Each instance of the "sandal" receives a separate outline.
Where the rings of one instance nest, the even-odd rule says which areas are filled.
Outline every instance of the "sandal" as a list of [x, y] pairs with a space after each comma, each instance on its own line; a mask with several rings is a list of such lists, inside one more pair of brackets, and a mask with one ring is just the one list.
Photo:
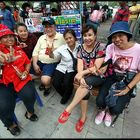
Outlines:
[[28, 119], [31, 121], [37, 121], [38, 120], [38, 116], [36, 114], [32, 114], [30, 117], [30, 119], [28, 116], [26, 111], [25, 115], [26, 119]]
[[42, 83], [39, 87], [40, 92], [41, 91], [45, 90], [45, 87]]
[[19, 126], [17, 125], [14, 127], [10, 128], [10, 127], [6, 129], [9, 130], [12, 135], [16, 136], [20, 135], [20, 131], [21, 133]]
[[70, 113], [65, 110], [64, 111], [60, 116], [58, 119], [58, 122], [62, 124], [66, 122], [68, 119], [71, 113]]
[[84, 122], [80, 119], [79, 119], [75, 126], [76, 131], [80, 133], [83, 129], [84, 125], [86, 121], [86, 118]]

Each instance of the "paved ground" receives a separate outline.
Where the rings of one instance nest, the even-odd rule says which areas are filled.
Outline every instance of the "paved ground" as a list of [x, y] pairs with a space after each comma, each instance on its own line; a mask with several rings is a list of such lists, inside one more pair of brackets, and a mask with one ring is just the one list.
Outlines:
[[[108, 128], [103, 124], [99, 125], [99, 126], [94, 123], [94, 119], [97, 112], [96, 106], [95, 103], [95, 97], [91, 97], [89, 101], [88, 112], [87, 117], [88, 117], [84, 128], [82, 132], [78, 134], [75, 130], [75, 124], [80, 116], [80, 110], [78, 105], [73, 111], [67, 123], [62, 125], [57, 122], [58, 117], [69, 103], [65, 105], [61, 105], [60, 102], [61, 97], [58, 94], [54, 89], [52, 89], [50, 95], [46, 97], [43, 96], [43, 92], [39, 91], [38, 89], [39, 81], [36, 81], [35, 84], [39, 94], [42, 100], [44, 105], [43, 107], [39, 107], [37, 103], [36, 102], [35, 108], [37, 115], [38, 113], [39, 118], [38, 122], [31, 122], [24, 117], [25, 112], [26, 110], [22, 102], [22, 101], [17, 103], [15, 112], [19, 122], [22, 131], [20, 136], [16, 137], [17, 138], [140, 138], [140, 132], [139, 134], [140, 126], [140, 104], [137, 102], [140, 102], [140, 94], [138, 93], [136, 97], [137, 98], [132, 99], [129, 109], [130, 110], [127, 114], [126, 109], [123, 114], [121, 114], [116, 123], [115, 127], [113, 129], [112, 127]], [[107, 32], [108, 30], [110, 25], [110, 21], [107, 21], [100, 26], [99, 31], [99, 38], [104, 42], [106, 42], [106, 39], [103, 39], [107, 36]], [[9, 133], [6, 129], [0, 121], [0, 138], [16, 138]]]

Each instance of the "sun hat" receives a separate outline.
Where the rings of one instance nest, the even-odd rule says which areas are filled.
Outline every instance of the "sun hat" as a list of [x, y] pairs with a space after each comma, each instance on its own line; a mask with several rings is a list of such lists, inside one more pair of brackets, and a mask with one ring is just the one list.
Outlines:
[[2, 24], [0, 24], [0, 39], [2, 36], [9, 35], [15, 35], [15, 33], [10, 30], [6, 25]]
[[42, 22], [42, 25], [55, 25], [56, 24], [53, 18], [49, 17], [45, 17]]
[[123, 32], [121, 33], [126, 33], [129, 38], [132, 38], [132, 33], [130, 32], [129, 25], [127, 22], [121, 21], [119, 21], [115, 23], [111, 26], [109, 37], [108, 35], [108, 40], [111, 40], [112, 36], [116, 33]]

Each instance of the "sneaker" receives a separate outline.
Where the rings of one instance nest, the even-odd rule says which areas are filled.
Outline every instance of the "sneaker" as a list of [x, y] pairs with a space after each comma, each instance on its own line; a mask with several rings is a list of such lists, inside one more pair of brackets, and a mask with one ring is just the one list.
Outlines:
[[98, 125], [102, 123], [105, 116], [105, 111], [103, 111], [99, 112], [96, 116], [95, 121], [95, 123]]
[[107, 127], [111, 126], [112, 121], [112, 117], [107, 111], [104, 119], [105, 124]]
[[43, 94], [45, 97], [49, 95], [50, 93], [50, 89], [52, 88], [47, 88], [44, 90], [44, 94]]

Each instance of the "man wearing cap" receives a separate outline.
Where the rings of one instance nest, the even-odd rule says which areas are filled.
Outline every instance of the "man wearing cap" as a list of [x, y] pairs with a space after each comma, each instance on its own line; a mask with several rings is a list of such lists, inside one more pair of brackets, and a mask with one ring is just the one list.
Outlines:
[[[48, 95], [50, 91], [51, 84], [51, 80], [54, 73], [54, 71], [59, 60], [57, 59], [50, 58], [48, 54], [49, 53], [49, 49], [55, 49], [59, 47], [64, 44], [65, 44], [65, 39], [64, 41], [63, 35], [57, 32], [56, 31], [56, 27], [54, 19], [50, 17], [46, 17], [42, 23], [44, 26], [45, 30], [45, 34], [41, 36], [40, 37], [33, 51], [32, 58], [33, 56], [33, 65], [34, 71], [35, 72], [31, 71], [32, 74], [41, 74], [41, 84], [45, 86], [44, 90], [44, 96]], [[43, 86], [40, 86], [40, 90], [44, 89], [43, 88]]]

